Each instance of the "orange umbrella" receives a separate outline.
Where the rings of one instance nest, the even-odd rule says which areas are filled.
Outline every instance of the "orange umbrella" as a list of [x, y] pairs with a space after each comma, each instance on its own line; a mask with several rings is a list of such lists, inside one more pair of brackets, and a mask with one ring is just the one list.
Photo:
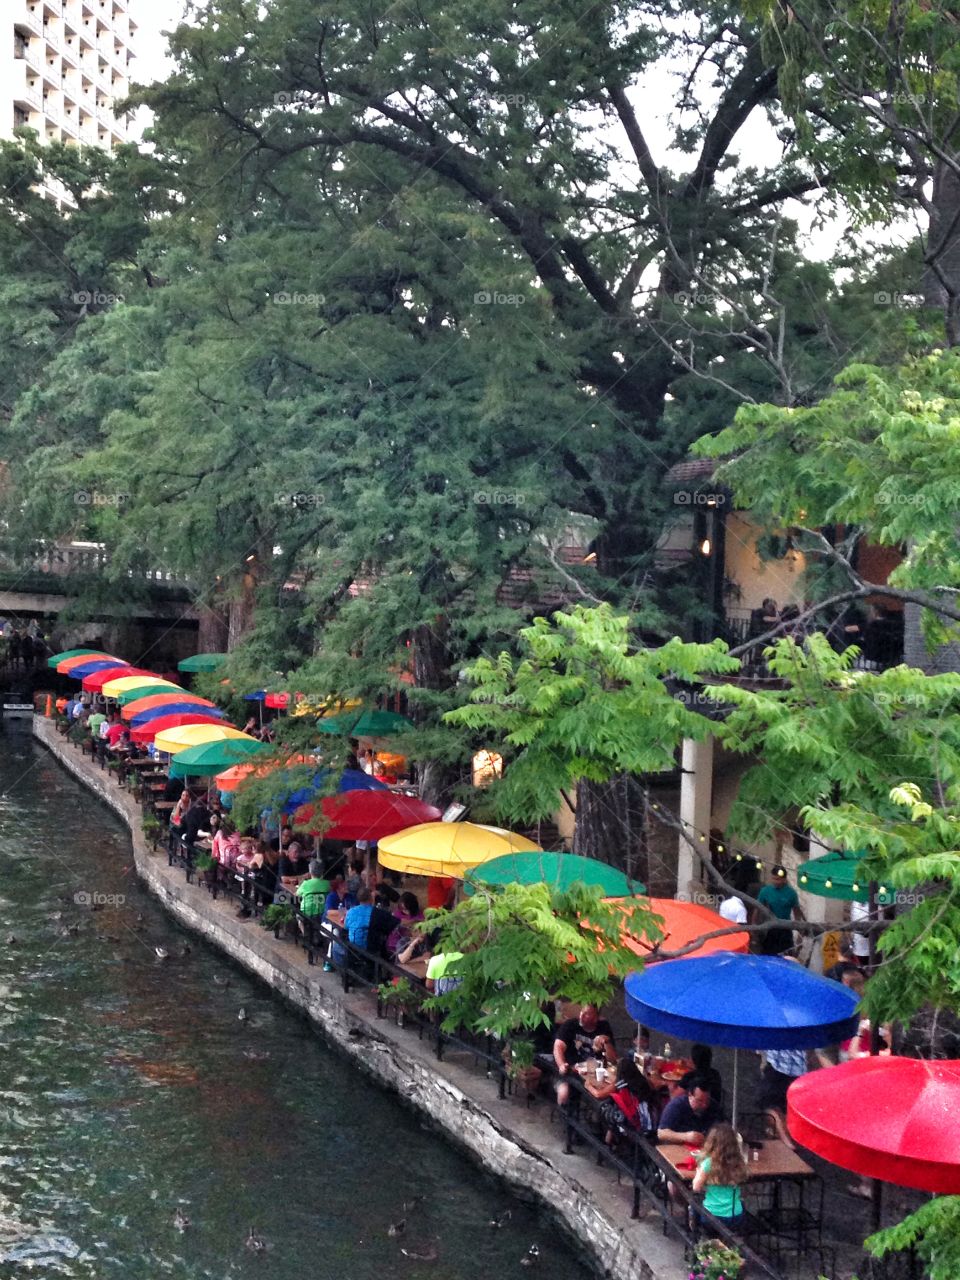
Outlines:
[[189, 703], [196, 704], [198, 710], [204, 707], [211, 708], [215, 706], [214, 702], [186, 692], [179, 693], [173, 690], [165, 694], [154, 694], [129, 702], [121, 708], [121, 719], [130, 720], [139, 713], [168, 705]]
[[[646, 899], [654, 915], [662, 918], [663, 939], [656, 944], [625, 933], [622, 939], [624, 945], [641, 957], [650, 958], [655, 945], [661, 950], [671, 952], [679, 950], [702, 935], [721, 929], [730, 928], [730, 922], [704, 905], [661, 898]], [[705, 941], [697, 950], [688, 954], [699, 957], [715, 952], [732, 952], [745, 953], [749, 951], [750, 933], [739, 931]], [[638, 902], [644, 902], [644, 898], [634, 899], [604, 899], [608, 905], [628, 910]]]
[[57, 665], [57, 672], [63, 674], [69, 674], [74, 667], [86, 665], [100, 660], [113, 659], [117, 665], [124, 665], [124, 660], [104, 652], [97, 651], [75, 656], [64, 660]]
[[290, 757], [284, 764], [274, 763], [263, 765], [256, 765], [249, 763], [236, 765], [215, 776], [215, 781], [218, 789], [227, 792], [235, 791], [244, 780], [252, 776], [262, 777], [281, 768], [288, 768], [300, 765], [312, 764], [316, 766], [318, 762], [316, 756], [299, 755]]

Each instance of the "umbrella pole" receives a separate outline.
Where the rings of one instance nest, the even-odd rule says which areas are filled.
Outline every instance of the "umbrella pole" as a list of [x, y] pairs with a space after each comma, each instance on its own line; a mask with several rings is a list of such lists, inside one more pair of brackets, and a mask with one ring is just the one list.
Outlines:
[[736, 1130], [737, 1126], [738, 1106], [738, 1074], [739, 1050], [735, 1048], [734, 1065], [734, 1073], [733, 1094], [732, 1117], [733, 1128]]

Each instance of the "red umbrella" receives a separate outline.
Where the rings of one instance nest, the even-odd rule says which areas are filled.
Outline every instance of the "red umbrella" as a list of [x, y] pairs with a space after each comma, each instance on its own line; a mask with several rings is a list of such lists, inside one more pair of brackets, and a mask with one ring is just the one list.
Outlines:
[[122, 664], [115, 667], [102, 669], [95, 672], [83, 678], [82, 683], [82, 688], [87, 691], [100, 691], [105, 683], [115, 679], [133, 676], [150, 676], [155, 674], [126, 664]]
[[[421, 823], [440, 821], [442, 815], [439, 810], [415, 798], [383, 790], [354, 790], [321, 799], [322, 816], [332, 824], [322, 831], [323, 838], [348, 841], [366, 840], [375, 841]], [[307, 804], [297, 810], [294, 819], [297, 825], [303, 827], [313, 821], [316, 808], [315, 804]]]
[[152, 742], [158, 733], [189, 724], [200, 723], [208, 723], [232, 728], [236, 727], [221, 718], [205, 714], [202, 707], [195, 713], [180, 713], [163, 716], [131, 729], [131, 742], [142, 745]]
[[881, 1055], [857, 1059], [799, 1077], [788, 1089], [788, 1129], [797, 1142], [836, 1165], [861, 1175], [930, 1192], [960, 1194], [960, 1061], [934, 1061]]

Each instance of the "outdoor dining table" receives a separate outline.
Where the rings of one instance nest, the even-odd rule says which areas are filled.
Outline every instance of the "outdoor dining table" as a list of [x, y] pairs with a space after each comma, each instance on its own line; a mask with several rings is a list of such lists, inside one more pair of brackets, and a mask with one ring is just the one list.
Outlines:
[[[813, 1178], [816, 1172], [798, 1154], [779, 1139], [768, 1139], [761, 1141], [746, 1143], [746, 1161], [750, 1181]], [[692, 1181], [697, 1168], [693, 1149], [686, 1143], [664, 1142], [657, 1145], [658, 1149], [683, 1180]]]
[[[822, 1223], [822, 1184], [815, 1171], [799, 1154], [779, 1139], [745, 1142], [745, 1156], [748, 1172], [747, 1184], [771, 1183], [770, 1207], [759, 1214], [774, 1239], [774, 1247], [779, 1258], [779, 1240], [781, 1236], [795, 1235], [797, 1252], [804, 1250], [810, 1230], [819, 1234]], [[684, 1143], [664, 1142], [658, 1144], [658, 1151], [683, 1181], [692, 1182], [698, 1166], [695, 1156], [696, 1148]], [[812, 1182], [817, 1182], [820, 1189], [820, 1202], [817, 1210], [812, 1212], [804, 1203], [804, 1190]], [[788, 1206], [783, 1203], [782, 1188], [787, 1182], [797, 1186], [797, 1204]]]

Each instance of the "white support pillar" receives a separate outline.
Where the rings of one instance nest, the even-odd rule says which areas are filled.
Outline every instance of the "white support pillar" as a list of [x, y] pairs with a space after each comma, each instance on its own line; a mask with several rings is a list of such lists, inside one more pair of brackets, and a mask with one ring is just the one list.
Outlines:
[[701, 742], [684, 738], [681, 759], [680, 817], [683, 827], [679, 835], [678, 854], [677, 893], [689, 897], [702, 885], [703, 877], [700, 863], [693, 851], [694, 843], [704, 855], [708, 852], [708, 841], [699, 842], [699, 835], [708, 836], [711, 824], [713, 777], [714, 739], [709, 737]]

